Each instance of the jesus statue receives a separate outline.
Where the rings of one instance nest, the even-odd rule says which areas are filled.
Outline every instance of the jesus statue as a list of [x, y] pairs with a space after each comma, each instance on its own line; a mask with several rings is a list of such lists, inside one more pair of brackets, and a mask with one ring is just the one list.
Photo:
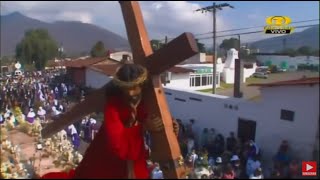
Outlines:
[[[146, 179], [150, 178], [150, 173], [148, 172], [147, 163], [148, 154], [145, 148], [144, 137], [145, 131], [154, 132], [158, 132], [164, 129], [162, 121], [160, 118], [146, 112], [145, 101], [148, 101], [143, 96], [143, 89], [144, 85], [148, 79], [148, 72], [143, 66], [135, 64], [123, 64], [117, 71], [113, 78], [107, 93], [107, 101], [104, 108], [104, 121], [97, 134], [86, 151], [83, 159], [77, 168], [67, 173], [63, 172], [52, 172], [44, 175], [42, 178], [65, 178], [94, 179], [98, 178], [117, 179]], [[173, 120], [175, 134], [178, 134], [178, 124]]]

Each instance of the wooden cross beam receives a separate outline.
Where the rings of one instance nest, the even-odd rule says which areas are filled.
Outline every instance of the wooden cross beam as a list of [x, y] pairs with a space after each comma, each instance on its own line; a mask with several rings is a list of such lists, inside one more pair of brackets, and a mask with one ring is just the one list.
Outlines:
[[[144, 89], [143, 96], [148, 99], [147, 103], [148, 113], [161, 117], [165, 128], [163, 132], [151, 132], [152, 141], [157, 143], [152, 143], [151, 152], [152, 160], [159, 162], [164, 174], [165, 178], [181, 178], [186, 176], [184, 166], [179, 165], [178, 161], [181, 156], [181, 154], [178, 141], [173, 131], [172, 119], [166, 100], [159, 75], [173, 66], [198, 53], [197, 44], [192, 34], [188, 33], [184, 33], [156, 52], [153, 53], [144, 23], [139, 5], [137, 1], [120, 1], [120, 3], [126, 26], [128, 38], [130, 43], [133, 55], [134, 63], [143, 65], [148, 69], [150, 80], [146, 85]], [[56, 133], [65, 127], [75, 122], [84, 116], [93, 112], [102, 111], [107, 99], [106, 95], [111, 83], [109, 83], [87, 96], [84, 101], [76, 105], [69, 111], [61, 116], [54, 122], [42, 130], [42, 137], [45, 138], [49, 137]]]

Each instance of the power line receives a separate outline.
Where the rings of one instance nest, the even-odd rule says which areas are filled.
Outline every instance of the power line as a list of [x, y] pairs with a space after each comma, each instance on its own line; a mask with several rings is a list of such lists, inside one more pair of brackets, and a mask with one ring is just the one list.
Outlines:
[[[244, 30], [256, 28], [266, 27], [264, 26], [256, 26], [252, 27], [244, 28], [233, 29], [225, 30], [217, 31], [217, 33], [220, 32], [228, 32], [242, 30]], [[301, 23], [306, 22], [315, 21], [319, 21], [319, 19], [311, 19], [313, 20], [308, 20], [300, 21], [292, 22], [291, 24]], [[211, 34], [214, 32], [209, 32], [205, 33], [199, 34], [194, 34], [194, 36], [198, 36], [207, 34]]]
[[[225, 30], [217, 31], [217, 33], [228, 32], [236, 31], [240, 30], [244, 30], [256, 28], [262, 28], [266, 26], [253, 26], [255, 27], [239, 28], [235, 29], [231, 29]], [[311, 19], [309, 20], [297, 21], [290, 23], [293, 24], [302, 23], [304, 22], [319, 21], [319, 19]], [[206, 32], [208, 33], [194, 34], [195, 37], [198, 36], [210, 34], [213, 34], [213, 32]], [[168, 40], [172, 40], [176, 38], [168, 38]], [[162, 39], [159, 41], [163, 41], [166, 39]]]
[[[265, 32], [260, 30], [259, 31], [255, 31], [240, 33], [230, 34], [218, 36], [216, 36], [217, 38], [220, 37], [226, 37], [240, 35], [244, 35], [258, 33]], [[295, 27], [295, 29], [299, 28], [303, 28], [317, 26], [320, 24], [312, 24], [314, 25], [309, 25], [299, 26]], [[198, 40], [209, 39], [213, 38], [213, 36], [208, 37], [198, 38], [197, 38]]]

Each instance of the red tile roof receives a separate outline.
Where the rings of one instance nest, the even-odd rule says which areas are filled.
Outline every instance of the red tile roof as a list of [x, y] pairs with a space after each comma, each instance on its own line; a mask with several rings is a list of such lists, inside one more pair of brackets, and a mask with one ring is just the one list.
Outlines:
[[205, 63], [213, 63], [214, 62], [213, 57], [213, 55], [206, 55]]
[[295, 80], [283, 81], [270, 83], [260, 84], [251, 84], [247, 86], [257, 86], [264, 87], [281, 86], [291, 86], [304, 85], [308, 85], [319, 84], [320, 77], [310, 77], [308, 78], [303, 78]]
[[183, 73], [196, 72], [194, 70], [181, 67], [177, 67], [175, 66], [171, 68], [167, 71], [174, 73]]
[[[121, 64], [117, 63], [119, 64], [95, 64], [89, 67], [89, 68], [98, 72], [100, 72], [108, 76], [113, 76], [116, 72], [117, 68], [121, 66]], [[194, 70], [181, 67], [173, 67], [168, 70], [168, 71], [174, 73], [185, 73], [194, 72]]]
[[113, 76], [116, 72], [117, 68], [121, 66], [120, 64], [105, 64], [101, 65], [95, 65], [88, 67], [91, 69], [95, 71], [100, 72], [108, 76]]
[[67, 67], [80, 68], [87, 67], [92, 65], [95, 64], [105, 61], [109, 60], [108, 59], [107, 57], [97, 57], [93, 58], [89, 58], [85, 59], [81, 60], [83, 59], [78, 59], [70, 61], [66, 61], [62, 64], [65, 64], [63, 65]]

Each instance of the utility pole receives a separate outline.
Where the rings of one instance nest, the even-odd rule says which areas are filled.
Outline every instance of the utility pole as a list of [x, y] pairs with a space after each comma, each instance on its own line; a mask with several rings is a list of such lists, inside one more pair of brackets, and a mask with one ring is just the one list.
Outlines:
[[213, 14], [213, 86], [212, 93], [215, 94], [216, 92], [216, 61], [217, 57], [216, 48], [216, 11], [218, 10], [222, 10], [223, 7], [227, 7], [234, 8], [234, 7], [227, 3], [217, 4], [214, 1], [212, 6], [210, 6], [198, 9], [195, 11], [201, 11], [202, 13], [207, 12], [212, 12]]

